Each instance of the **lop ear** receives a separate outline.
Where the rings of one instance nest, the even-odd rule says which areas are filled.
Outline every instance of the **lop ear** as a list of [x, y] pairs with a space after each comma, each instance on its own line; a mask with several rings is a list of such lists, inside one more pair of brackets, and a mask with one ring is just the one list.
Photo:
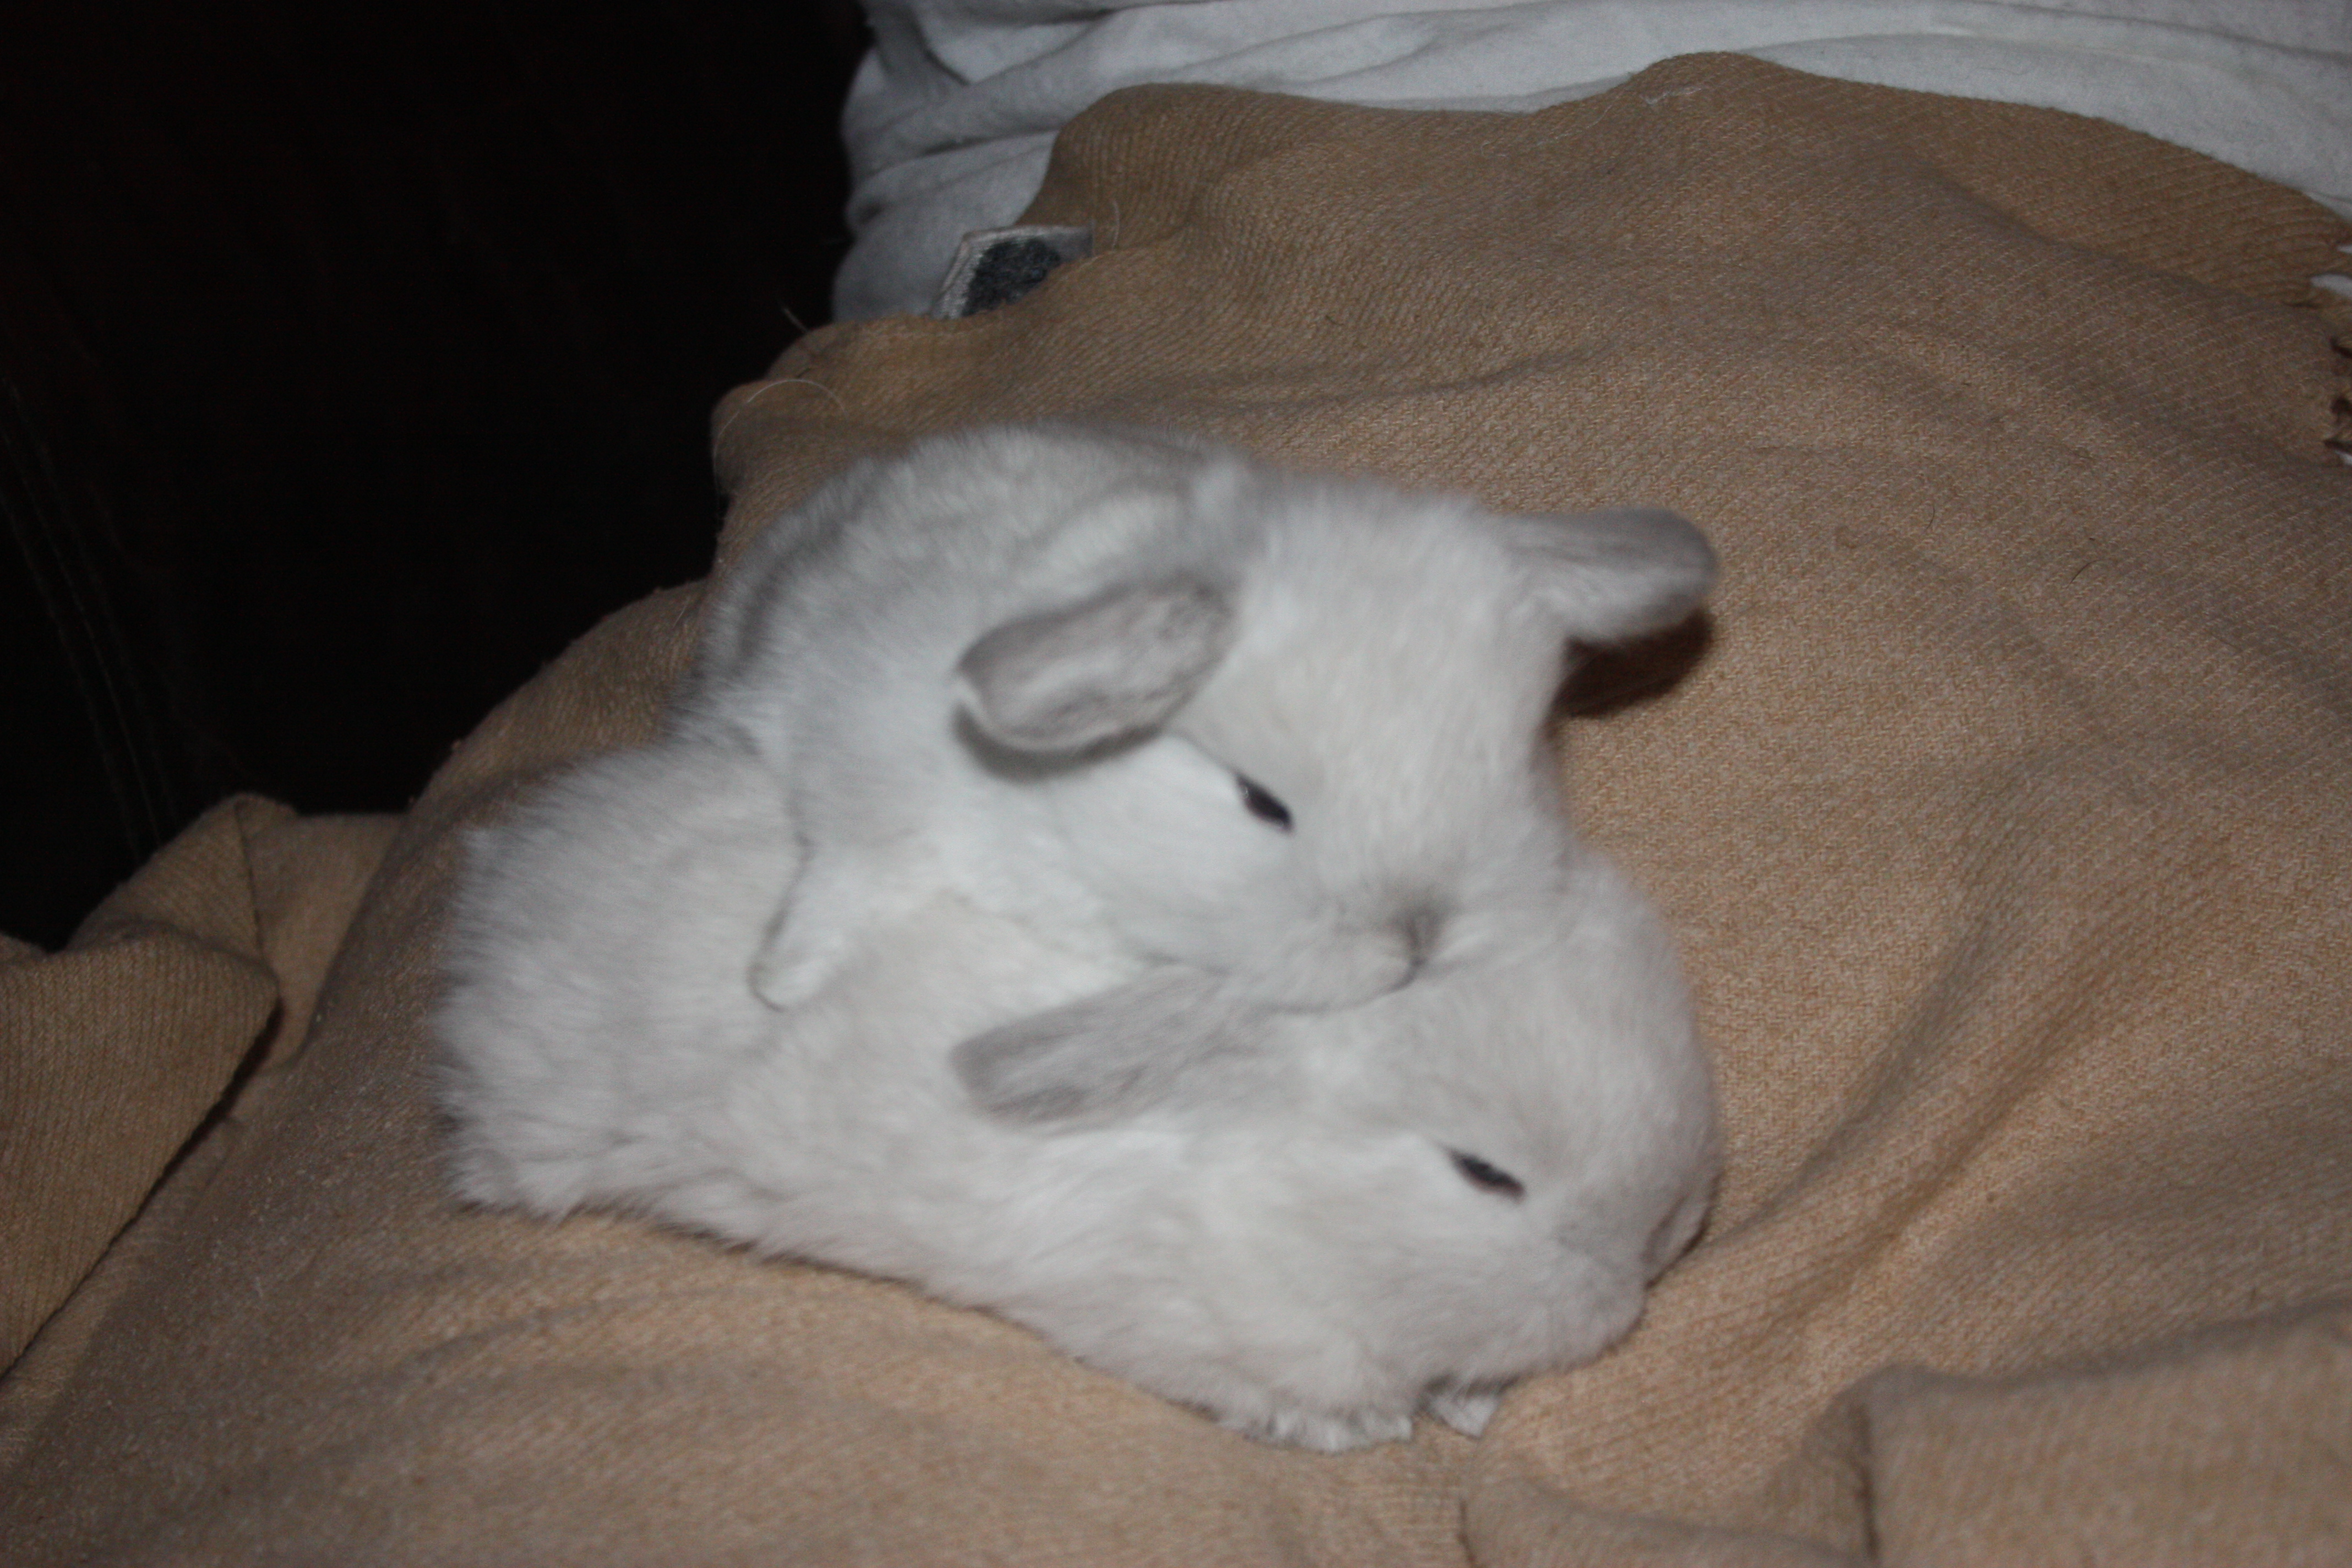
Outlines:
[[1234, 617], [1227, 594], [1199, 578], [1181, 577], [1110, 590], [1071, 606], [1010, 622], [984, 635], [967, 650], [957, 665], [971, 715], [988, 737], [1017, 752], [1070, 752], [1152, 727], [1167, 719], [1196, 691], [1232, 644]]
[[1536, 590], [1560, 616], [1570, 639], [1603, 644], [1625, 641], [1673, 626], [1693, 612], [1711, 587], [1717, 575], [1717, 554], [1698, 529], [1675, 512], [1651, 508], [1620, 508], [1560, 517], [1503, 519], [1507, 545], [1527, 562]]
[[1257, 1055], [1265, 1034], [1262, 1018], [1223, 997], [1220, 980], [1202, 972], [1170, 966], [1135, 981], [966, 1039], [950, 1054], [954, 1071], [977, 1106], [997, 1119], [1020, 1124], [1097, 1123], [1119, 1120], [1153, 1108], [1213, 1100], [1234, 1075], [1223, 1070], [1244, 1065]]

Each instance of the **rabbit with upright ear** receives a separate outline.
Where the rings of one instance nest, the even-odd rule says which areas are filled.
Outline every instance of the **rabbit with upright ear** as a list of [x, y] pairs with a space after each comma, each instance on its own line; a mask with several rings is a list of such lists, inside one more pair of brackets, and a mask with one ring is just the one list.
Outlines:
[[1258, 1436], [1333, 1450], [1405, 1436], [1422, 1409], [1475, 1434], [1512, 1379], [1595, 1355], [1635, 1321], [1647, 1280], [1688, 1242], [1706, 1204], [1715, 1152], [1710, 1087], [1671, 949], [1654, 920], [1603, 861], [1578, 853], [1559, 868], [1565, 896], [1527, 920], [1485, 923], [1426, 960], [1414, 982], [1353, 1006], [1315, 1013], [1231, 1000], [1200, 1014], [1190, 978], [1160, 976], [1144, 1001], [1189, 1018], [1195, 1047], [1181, 1053], [1037, 1052], [1024, 1022], [1090, 1005], [1110, 975], [949, 891], [932, 895], [848, 955], [834, 983], [788, 1016], [765, 1005], [746, 983], [776, 885], [802, 852], [775, 776], [751, 750], [725, 740], [676, 738], [587, 763], [475, 839], [449, 941], [450, 987], [437, 1015], [460, 1189], [476, 1200], [558, 1217], [585, 1205], [632, 1209], [770, 1252], [889, 1276], [1029, 1325], [1076, 1357]]
[[1622, 640], [1689, 613], [1712, 580], [1713, 553], [1689, 523], [1658, 510], [1525, 519], [1369, 481], [1289, 474], [1187, 436], [1034, 425], [958, 432], [856, 467], [767, 529], [718, 596], [671, 724], [680, 737], [732, 737], [774, 772], [803, 851], [770, 911], [752, 966], [755, 990], [779, 1010], [806, 1005], [904, 914], [948, 892], [1139, 988], [1059, 1019], [1074, 1049], [1134, 1034], [1187, 987], [1240, 1008], [1351, 1006], [1392, 988], [1509, 911], [1557, 902], [1574, 849], [1539, 733], [1570, 643]]

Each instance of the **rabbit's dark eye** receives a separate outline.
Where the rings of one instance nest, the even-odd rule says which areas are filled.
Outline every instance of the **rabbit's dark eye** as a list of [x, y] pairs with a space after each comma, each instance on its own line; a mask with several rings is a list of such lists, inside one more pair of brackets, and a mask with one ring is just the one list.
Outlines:
[[1507, 1197], [1515, 1201], [1525, 1198], [1524, 1184], [1515, 1177], [1476, 1156], [1455, 1151], [1448, 1151], [1453, 1164], [1465, 1180], [1478, 1189]]
[[1294, 822], [1289, 810], [1280, 800], [1247, 778], [1235, 775], [1244, 805], [1252, 815], [1283, 831], [1290, 830]]

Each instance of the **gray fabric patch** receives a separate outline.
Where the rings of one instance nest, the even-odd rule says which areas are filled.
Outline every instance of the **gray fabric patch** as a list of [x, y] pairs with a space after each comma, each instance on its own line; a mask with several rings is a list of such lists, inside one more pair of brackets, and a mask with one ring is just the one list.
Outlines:
[[1092, 226], [1029, 226], [971, 232], [963, 237], [929, 312], [937, 320], [957, 320], [1015, 302], [1034, 291], [1055, 268], [1092, 254]]

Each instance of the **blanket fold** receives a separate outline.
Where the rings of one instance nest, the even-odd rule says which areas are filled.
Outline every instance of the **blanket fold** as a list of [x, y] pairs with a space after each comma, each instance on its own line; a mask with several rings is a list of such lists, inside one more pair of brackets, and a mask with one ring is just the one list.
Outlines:
[[0, 1366], [13, 1361], [142, 1202], [167, 1164], [218, 1103], [235, 1074], [288, 1058], [299, 1044], [326, 965], [384, 841], [389, 818], [298, 818], [290, 809], [256, 796], [238, 796], [205, 814], [90, 914], [64, 951], [52, 956], [14, 942], [0, 955], [0, 1106], [5, 1106], [6, 1136], [0, 1139], [0, 1254], [10, 1265], [0, 1301]]

